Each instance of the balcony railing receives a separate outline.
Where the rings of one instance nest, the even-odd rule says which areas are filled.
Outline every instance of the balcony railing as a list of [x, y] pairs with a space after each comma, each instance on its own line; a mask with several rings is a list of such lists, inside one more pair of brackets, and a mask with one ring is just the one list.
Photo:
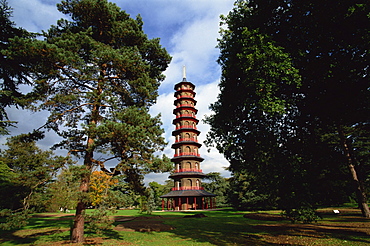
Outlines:
[[186, 98], [194, 98], [194, 96], [192, 95], [180, 95], [176, 97], [177, 99]]
[[196, 126], [190, 125], [184, 125], [182, 126], [178, 126], [177, 125], [176, 130], [187, 128], [193, 129], [197, 129]]
[[194, 107], [194, 105], [190, 104], [179, 104], [181, 105], [176, 105], [176, 108], [185, 107]]
[[197, 169], [193, 168], [189, 169], [183, 168], [184, 169], [179, 169], [174, 171], [175, 173], [188, 172], [193, 172], [202, 173], [202, 169]]
[[196, 117], [196, 116], [192, 114], [179, 114], [181, 115], [176, 115], [176, 118], [187, 117], [197, 118]]
[[174, 155], [174, 157], [183, 156], [196, 156], [200, 157], [200, 154], [199, 154], [195, 152], [182, 152], [184, 153], [179, 153]]
[[191, 186], [185, 186], [181, 187], [176, 187], [172, 188], [172, 191], [176, 191], [187, 190], [204, 190], [204, 189], [203, 187]]
[[176, 92], [177, 91], [193, 91], [193, 88], [187, 88], [183, 87], [181, 88], [177, 88]]
[[175, 142], [175, 143], [182, 142], [197, 142], [197, 139], [195, 138], [178, 138], [180, 139], [176, 139]]

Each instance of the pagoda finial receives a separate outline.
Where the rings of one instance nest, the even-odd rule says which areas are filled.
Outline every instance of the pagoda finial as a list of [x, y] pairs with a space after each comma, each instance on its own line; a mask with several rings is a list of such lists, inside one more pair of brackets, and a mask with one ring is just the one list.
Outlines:
[[186, 67], [184, 64], [183, 69], [183, 81], [186, 81]]

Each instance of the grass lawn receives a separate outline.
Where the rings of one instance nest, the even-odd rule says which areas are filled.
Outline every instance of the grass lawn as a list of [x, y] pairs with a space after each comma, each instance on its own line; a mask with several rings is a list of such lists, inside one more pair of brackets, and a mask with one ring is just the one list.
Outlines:
[[[333, 207], [319, 210], [324, 219], [312, 224], [292, 224], [280, 217], [279, 211], [245, 212], [228, 209], [213, 211], [167, 212], [155, 212], [151, 215], [141, 214], [136, 210], [119, 210], [115, 215], [114, 229], [110, 230], [98, 235], [92, 232], [86, 231], [86, 245], [156, 245], [160, 246], [185, 245], [320, 245], [370, 245], [370, 220], [361, 218], [359, 210], [351, 208], [336, 208], [342, 213], [336, 214], [332, 213]], [[33, 216], [28, 225], [18, 230], [10, 231], [0, 231], [0, 245], [70, 245], [68, 242], [73, 215], [58, 213], [40, 213]], [[184, 218], [185, 215], [197, 215], [201, 214], [205, 216]]]

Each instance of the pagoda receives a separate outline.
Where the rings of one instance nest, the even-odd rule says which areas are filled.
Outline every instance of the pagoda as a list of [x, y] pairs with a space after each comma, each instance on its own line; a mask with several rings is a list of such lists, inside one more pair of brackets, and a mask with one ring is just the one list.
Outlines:
[[197, 102], [195, 99], [194, 84], [186, 80], [186, 76], [185, 67], [183, 67], [183, 80], [175, 85], [174, 89], [175, 102], [174, 100], [175, 109], [172, 111], [176, 118], [172, 121], [176, 129], [171, 133], [175, 138], [175, 143], [171, 146], [175, 151], [174, 157], [170, 160], [174, 163], [175, 168], [169, 177], [174, 180], [174, 186], [170, 192], [161, 196], [162, 200], [162, 210], [186, 210], [211, 209], [215, 207], [215, 195], [204, 190], [202, 186], [201, 181], [205, 175], [202, 171], [200, 164], [204, 159], [200, 156], [199, 151], [201, 145], [198, 141], [198, 137], [201, 132], [196, 128], [199, 121], [196, 116], [198, 110], [195, 107]]

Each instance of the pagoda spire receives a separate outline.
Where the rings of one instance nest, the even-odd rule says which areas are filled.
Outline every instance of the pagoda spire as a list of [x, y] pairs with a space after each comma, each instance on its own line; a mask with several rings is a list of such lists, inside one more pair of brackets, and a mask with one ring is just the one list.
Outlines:
[[182, 70], [183, 74], [183, 82], [186, 82], [186, 66], [184, 65]]

